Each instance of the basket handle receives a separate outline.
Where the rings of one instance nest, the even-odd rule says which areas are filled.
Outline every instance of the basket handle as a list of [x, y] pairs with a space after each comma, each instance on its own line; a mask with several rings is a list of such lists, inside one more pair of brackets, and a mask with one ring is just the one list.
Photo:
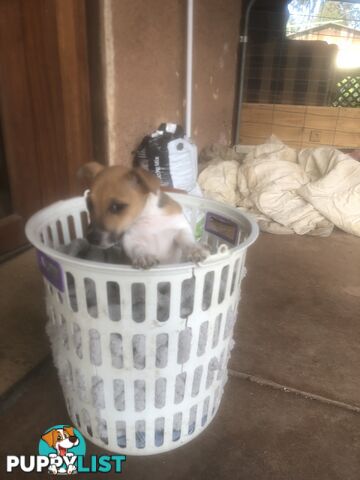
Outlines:
[[218, 247], [216, 254], [210, 255], [202, 262], [201, 263], [205, 265], [211, 264], [212, 262], [217, 261], [221, 259], [223, 259], [230, 255], [230, 251], [227, 245], [225, 244], [220, 244]]

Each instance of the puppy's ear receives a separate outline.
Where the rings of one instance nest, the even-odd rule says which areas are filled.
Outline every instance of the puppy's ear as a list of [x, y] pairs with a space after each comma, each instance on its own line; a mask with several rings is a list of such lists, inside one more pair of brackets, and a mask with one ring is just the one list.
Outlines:
[[56, 443], [57, 436], [57, 432], [56, 430], [52, 430], [48, 432], [41, 437], [50, 447], [54, 447]]
[[159, 190], [161, 185], [160, 181], [157, 176], [142, 168], [135, 168], [131, 170], [130, 175], [132, 180], [141, 187], [142, 190], [146, 193], [150, 192], [155, 193]]
[[89, 188], [92, 184], [97, 175], [104, 169], [104, 168], [105, 167], [97, 162], [90, 162], [85, 164], [81, 167], [80, 168], [77, 173], [77, 177], [85, 188]]

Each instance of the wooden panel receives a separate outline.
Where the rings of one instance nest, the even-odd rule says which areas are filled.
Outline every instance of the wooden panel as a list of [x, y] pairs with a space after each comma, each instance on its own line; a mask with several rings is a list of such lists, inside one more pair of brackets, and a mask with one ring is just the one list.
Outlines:
[[253, 104], [247, 103], [243, 107], [242, 123], [240, 134], [240, 140], [242, 144], [260, 144], [273, 133], [286, 143], [297, 148], [327, 145], [338, 147], [360, 148], [360, 109], [306, 106]]
[[21, 2], [14, 0], [2, 0], [0, 4], [0, 77], [1, 113], [5, 152], [7, 162], [10, 185], [12, 196], [12, 205], [16, 213], [27, 216], [40, 207], [41, 203], [39, 170], [37, 160], [37, 144], [33, 119], [32, 100], [29, 94], [29, 75], [23, 36], [21, 13]]
[[287, 109], [281, 108], [277, 105], [275, 105], [273, 116], [273, 124], [277, 126], [290, 126], [301, 127], [304, 122], [305, 112], [304, 108], [298, 110], [298, 111], [294, 110], [292, 111]]
[[80, 191], [76, 178], [76, 173], [79, 167], [93, 158], [92, 149], [91, 120], [88, 64], [87, 49], [85, 4], [83, 0], [56, 0], [56, 25], [58, 37], [59, 53], [59, 62], [62, 90], [62, 97], [64, 112], [66, 161], [69, 195]]
[[308, 128], [304, 128], [303, 131], [302, 140], [300, 144], [301, 147], [305, 146], [309, 146], [330, 145], [334, 145], [334, 136], [335, 132], [330, 130], [323, 130], [312, 128], [313, 129]]
[[[59, 199], [80, 193], [76, 180], [76, 172], [80, 165], [92, 159], [91, 123], [86, 38], [85, 0], [0, 0], [0, 102], [5, 154], [11, 192], [13, 214], [24, 220], [41, 207]], [[3, 222], [0, 226], [1, 230], [11, 227]], [[0, 231], [0, 239], [6, 238], [6, 232]]]
[[360, 148], [360, 133], [349, 133], [337, 131], [336, 133], [335, 131], [335, 138], [334, 143], [336, 146], [343, 147], [349, 147]]
[[289, 126], [273, 125], [272, 128], [272, 134], [276, 135], [278, 138], [282, 139], [285, 143], [289, 141], [295, 142], [297, 143], [301, 143], [302, 139], [303, 129], [300, 125], [300, 127]]

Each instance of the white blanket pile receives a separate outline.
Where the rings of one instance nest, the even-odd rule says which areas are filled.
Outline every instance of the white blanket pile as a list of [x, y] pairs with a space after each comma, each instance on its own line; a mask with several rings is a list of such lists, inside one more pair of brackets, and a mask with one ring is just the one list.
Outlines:
[[293, 233], [326, 236], [332, 232], [334, 225], [349, 233], [360, 236], [360, 162], [331, 147], [309, 148], [298, 151], [285, 145], [273, 135], [266, 143], [253, 148], [241, 163], [237, 160], [213, 159], [200, 174], [198, 180], [204, 195], [250, 212], [256, 217], [262, 230], [273, 233], [284, 234]]

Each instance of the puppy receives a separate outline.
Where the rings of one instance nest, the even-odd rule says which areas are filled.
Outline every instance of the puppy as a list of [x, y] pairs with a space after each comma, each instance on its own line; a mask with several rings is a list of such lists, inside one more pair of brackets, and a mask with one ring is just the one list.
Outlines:
[[[69, 457], [73, 456], [73, 453], [67, 451], [80, 443], [77, 436], [75, 435], [73, 427], [68, 427], [64, 426], [63, 428], [55, 429], [48, 432], [41, 437], [50, 447], [56, 449], [57, 455], [63, 457], [67, 456]], [[69, 467], [63, 466], [59, 469], [54, 465], [49, 466], [49, 473], [55, 474], [62, 473], [72, 474], [76, 473], [76, 469], [75, 465], [71, 464], [67, 466]], [[51, 456], [55, 456], [55, 454], [50, 454]]]
[[180, 205], [160, 190], [160, 182], [158, 178], [146, 170], [139, 168], [132, 169], [121, 166], [105, 167], [95, 162], [90, 162], [80, 169], [78, 175], [90, 188], [90, 192], [87, 197], [87, 205], [91, 221], [88, 237], [89, 242], [103, 248], [109, 248], [116, 244], [121, 244], [133, 267], [146, 269], [158, 264], [175, 263], [181, 261], [192, 261], [196, 263], [205, 259], [209, 253], [207, 248], [196, 243], [189, 223], [184, 216]]

